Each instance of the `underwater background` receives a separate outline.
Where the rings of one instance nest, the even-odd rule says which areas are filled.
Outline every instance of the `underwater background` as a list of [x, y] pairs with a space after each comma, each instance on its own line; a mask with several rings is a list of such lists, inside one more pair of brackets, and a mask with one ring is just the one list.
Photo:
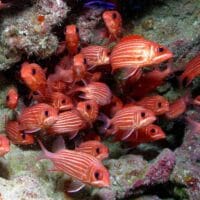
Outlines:
[[[10, 140], [10, 151], [0, 158], [0, 200], [118, 200], [157, 200], [161, 199], [200, 200], [200, 125], [199, 102], [194, 101], [200, 94], [200, 81], [198, 67], [200, 70], [200, 55], [189, 83], [187, 78], [180, 83], [181, 74], [186, 72], [187, 63], [199, 54], [200, 50], [200, 0], [118, 0], [113, 1], [61, 0], [9, 0], [3, 1], [0, 12], [1, 17], [0, 22], [0, 130], [2, 135], [7, 135]], [[167, 47], [173, 54], [173, 60], [170, 64], [172, 71], [163, 78], [153, 90], [143, 96], [159, 95], [164, 97], [171, 105], [178, 100], [183, 100], [183, 104], [176, 105], [171, 109], [181, 113], [173, 118], [167, 118], [164, 114], [157, 117], [155, 124], [161, 128], [165, 135], [161, 140], [147, 142], [141, 138], [139, 142], [135, 141], [130, 144], [120, 138], [116, 138], [112, 135], [108, 137], [100, 131], [101, 122], [92, 122], [93, 126], [87, 126], [79, 130], [77, 135], [73, 139], [69, 139], [69, 135], [63, 134], [67, 148], [72, 149], [84, 140], [87, 134], [95, 132], [92, 136], [97, 138], [109, 148], [109, 157], [102, 162], [109, 172], [110, 187], [100, 188], [89, 185], [74, 193], [69, 193], [67, 189], [71, 178], [61, 172], [50, 172], [53, 164], [50, 160], [37, 160], [41, 153], [41, 149], [37, 142], [38, 137], [50, 151], [57, 135], [50, 136], [44, 132], [31, 133], [35, 139], [32, 144], [25, 144], [14, 141], [8, 136], [6, 125], [9, 120], [16, 120], [24, 108], [34, 104], [34, 98], [30, 98], [30, 89], [22, 78], [20, 72], [23, 62], [36, 63], [43, 68], [47, 76], [55, 73], [55, 67], [66, 60], [61, 60], [69, 54], [65, 46], [65, 37], [66, 25], [77, 25], [80, 39], [78, 51], [82, 48], [92, 45], [103, 45], [112, 49], [124, 36], [135, 34]], [[107, 66], [88, 70], [92, 74], [99, 72], [103, 74], [99, 80], [109, 87], [112, 94], [116, 95], [125, 104], [132, 103], [132, 98], [138, 102], [142, 97], [132, 94], [139, 80], [122, 79], [120, 74], [115, 73]], [[102, 17], [102, 13], [106, 10], [117, 10], [122, 18], [122, 29], [119, 37], [109, 40], [109, 34]], [[19, 97], [17, 106], [12, 110], [6, 103], [6, 98], [11, 88], [17, 88]], [[154, 67], [159, 67], [160, 74], [155, 77], [163, 76], [166, 69], [166, 63], [158, 63]], [[145, 87], [152, 86], [156, 82], [153, 78]], [[101, 112], [105, 111], [104, 105], [100, 105]], [[83, 87], [84, 83], [79, 84], [72, 82], [78, 86]], [[148, 67], [145, 67], [146, 73], [150, 73]]]

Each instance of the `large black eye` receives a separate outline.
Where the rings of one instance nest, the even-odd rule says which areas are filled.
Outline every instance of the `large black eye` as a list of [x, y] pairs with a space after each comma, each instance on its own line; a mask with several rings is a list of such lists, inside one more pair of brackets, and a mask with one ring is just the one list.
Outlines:
[[112, 14], [112, 18], [114, 21], [117, 17], [117, 14], [115, 13]]
[[99, 154], [100, 154], [100, 149], [98, 148], [96, 148], [96, 153]]
[[87, 110], [91, 110], [91, 106], [88, 104], [87, 103], [86, 108]]
[[155, 129], [151, 129], [150, 131], [151, 133], [155, 133], [156, 132]]
[[158, 104], [158, 108], [161, 108], [162, 107], [162, 103], [160, 101]]
[[84, 63], [86, 66], [87, 62], [86, 58], [84, 58], [84, 59]]
[[49, 112], [46, 110], [44, 113], [47, 118], [49, 116]]
[[34, 75], [36, 74], [36, 69], [32, 68], [32, 72], [31, 70], [33, 76]]
[[6, 97], [6, 101], [9, 101], [10, 100], [10, 96], [8, 94]]
[[26, 135], [23, 131], [21, 134], [23, 140], [27, 139], [26, 138]]
[[100, 178], [100, 174], [97, 170], [94, 175], [97, 180], [101, 179]]
[[141, 112], [141, 117], [144, 118], [145, 116], [145, 112]]
[[158, 50], [158, 52], [162, 53], [164, 50], [164, 48], [163, 47], [159, 47]]
[[64, 104], [66, 103], [66, 100], [64, 98], [61, 103]]

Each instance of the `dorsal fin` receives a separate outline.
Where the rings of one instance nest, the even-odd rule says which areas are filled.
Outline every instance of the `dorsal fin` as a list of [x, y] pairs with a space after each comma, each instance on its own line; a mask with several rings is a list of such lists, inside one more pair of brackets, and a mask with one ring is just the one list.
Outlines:
[[128, 35], [124, 37], [120, 40], [120, 42], [125, 41], [139, 39], [144, 39], [144, 37], [140, 35], [135, 34], [133, 35]]

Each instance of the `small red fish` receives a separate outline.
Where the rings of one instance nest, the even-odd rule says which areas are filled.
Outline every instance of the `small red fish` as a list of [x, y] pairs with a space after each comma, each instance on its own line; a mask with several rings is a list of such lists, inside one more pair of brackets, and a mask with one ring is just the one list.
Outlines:
[[22, 110], [21, 114], [18, 116], [18, 120], [20, 125], [20, 130], [25, 132], [26, 133], [30, 133], [38, 131], [42, 129], [43, 130], [51, 126], [55, 123], [58, 118], [58, 110], [47, 104], [43, 103], [39, 103], [39, 104], [34, 105], [26, 108]]
[[185, 70], [181, 76], [180, 77], [181, 83], [187, 86], [190, 84], [195, 77], [200, 76], [200, 54], [199, 54], [196, 56], [186, 64]]
[[122, 19], [120, 13], [117, 11], [104, 11], [103, 15], [103, 19], [106, 26], [110, 34], [110, 37], [112, 37], [116, 39], [118, 39], [122, 32]]
[[139, 106], [127, 106], [129, 107], [125, 107], [118, 111], [110, 121], [109, 124], [110, 125], [109, 132], [112, 132], [110, 133], [114, 134], [118, 131], [124, 131], [122, 138], [122, 140], [123, 140], [129, 137], [132, 133], [138, 129], [148, 125], [152, 123], [156, 120], [156, 118], [153, 112], [149, 110]]
[[71, 98], [67, 96], [62, 93], [58, 92], [53, 92], [49, 94], [47, 98], [48, 98], [48, 103], [54, 107], [55, 108], [59, 110], [59, 111], [63, 111], [70, 110], [74, 107], [73, 104], [72, 100]]
[[74, 55], [78, 53], [79, 39], [79, 32], [77, 27], [75, 26], [77, 25], [67, 25], [66, 27], [65, 36], [66, 44], [68, 52], [70, 55]]
[[165, 113], [165, 116], [169, 119], [174, 119], [178, 117], [183, 114], [186, 110], [187, 106], [187, 101], [185, 97], [181, 97], [183, 98], [180, 98], [174, 101], [174, 102], [169, 105], [169, 111]]
[[6, 106], [11, 109], [15, 109], [17, 106], [19, 98], [18, 93], [16, 88], [10, 88], [7, 93], [6, 98]]
[[124, 141], [130, 142], [131, 146], [136, 146], [142, 143], [146, 143], [155, 141], [166, 138], [166, 136], [162, 129], [158, 126], [153, 124], [151, 124], [147, 126], [137, 130], [137, 131]]
[[98, 105], [102, 105], [102, 106], [110, 103], [112, 95], [112, 94], [108, 86], [105, 84], [101, 82], [92, 82], [87, 85], [83, 87], [79, 87], [75, 89], [75, 92], [84, 92], [78, 97], [85, 99], [91, 100], [95, 100], [96, 101]]
[[91, 46], [85, 47], [81, 49], [81, 53], [83, 54], [86, 59], [87, 63], [88, 66], [89, 64], [89, 70], [94, 68], [95, 67], [109, 64], [110, 62], [110, 56], [109, 58], [110, 50], [107, 48], [102, 46], [92, 45]]
[[85, 120], [86, 121], [90, 124], [96, 120], [98, 116], [99, 111], [99, 107], [96, 101], [92, 100], [86, 100], [88, 101], [80, 102], [78, 103], [76, 109], [80, 112], [82, 116]]
[[38, 64], [34, 63], [32, 63], [24, 62], [21, 67], [20, 74], [21, 77], [24, 82], [27, 86], [28, 87], [33, 91], [37, 91], [42, 89], [46, 87], [46, 76], [44, 71]]
[[89, 154], [93, 156], [99, 160], [101, 161], [107, 158], [108, 158], [109, 154], [109, 150], [107, 146], [106, 146], [102, 143], [98, 141], [94, 140], [90, 140], [92, 141], [87, 141], [82, 143], [77, 147], [75, 149], [76, 151], [85, 153]]
[[43, 155], [42, 159], [49, 159], [53, 162], [54, 166], [54, 167], [52, 171], [57, 171], [62, 172], [70, 176], [76, 180], [81, 181], [82, 183], [79, 188], [74, 188], [70, 190], [67, 191], [70, 192], [75, 192], [79, 190], [84, 187], [84, 183], [95, 187], [109, 187], [110, 185], [109, 173], [108, 171], [98, 159], [93, 156], [89, 154], [72, 150], [66, 150], [68, 149], [61, 150], [55, 153], [52, 153], [48, 151], [47, 150], [40, 141], [38, 141], [42, 149], [44, 155]]
[[156, 88], [164, 83], [164, 79], [172, 73], [171, 67], [167, 67], [164, 71], [158, 70], [160, 69], [156, 69], [150, 72], [144, 73], [142, 75], [140, 79], [132, 85], [130, 85], [130, 96], [131, 96], [135, 99], [139, 99], [146, 96], [149, 93], [155, 90]]
[[167, 60], [172, 59], [173, 55], [171, 51], [165, 47], [160, 45], [155, 42], [148, 40], [141, 36], [137, 35], [132, 35], [122, 38], [113, 49], [110, 58], [110, 62], [112, 66], [112, 71], [120, 70], [125, 68], [126, 73], [127, 71], [127, 76], [124, 76], [124, 80], [130, 77], [136, 73], [139, 68], [148, 67], [157, 64], [159, 64]]
[[86, 123], [83, 119], [78, 112], [79, 111], [72, 110], [70, 111], [66, 111], [59, 114], [58, 119], [47, 131], [47, 133], [51, 135], [55, 135], [64, 134], [69, 136], [70, 138], [71, 139], [75, 137], [79, 131], [80, 130], [84, 128]]
[[7, 137], [1, 134], [0, 135], [0, 157], [4, 156], [6, 154], [10, 151], [10, 143]]
[[6, 132], [8, 137], [12, 142], [13, 144], [26, 145], [34, 144], [34, 138], [32, 134], [26, 134], [22, 132], [24, 131], [20, 131], [19, 123], [16, 121], [8, 121], [6, 125]]
[[135, 105], [141, 106], [154, 112], [156, 116], [162, 115], [166, 113], [168, 110], [169, 112], [169, 103], [163, 96], [157, 95], [153, 95], [155, 96], [151, 96], [145, 97], [139, 101], [135, 102]]

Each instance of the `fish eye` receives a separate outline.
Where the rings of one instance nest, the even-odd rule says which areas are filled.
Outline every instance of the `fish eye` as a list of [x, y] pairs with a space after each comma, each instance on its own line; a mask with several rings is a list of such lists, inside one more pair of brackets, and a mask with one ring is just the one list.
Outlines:
[[86, 108], [87, 110], [91, 110], [91, 106], [88, 104], [87, 103]]
[[144, 118], [145, 116], [145, 112], [141, 112], [141, 117]]
[[162, 107], [162, 103], [160, 102], [158, 102], [157, 106], [158, 104], [158, 108], [161, 108]]
[[159, 47], [158, 50], [158, 52], [162, 53], [164, 50], [164, 48], [163, 47]]
[[112, 18], [114, 21], [117, 17], [117, 14], [115, 13], [112, 14]]
[[99, 154], [100, 154], [100, 148], [96, 148], [96, 153]]
[[86, 58], [84, 58], [84, 59], [84, 63], [86, 66], [87, 62]]
[[32, 75], [35, 75], [36, 73], [36, 69], [34, 68], [33, 67], [31, 73], [32, 71]]
[[67, 103], [66, 102], [66, 100], [64, 99], [60, 102], [63, 104]]
[[102, 178], [102, 173], [101, 173], [98, 171], [97, 170], [94, 174], [96, 180], [101, 180]]
[[153, 127], [150, 131], [151, 133], [155, 133], [156, 131]]
[[79, 31], [79, 30], [76, 26], [76, 32], [78, 35]]
[[26, 135], [23, 131], [21, 134], [23, 140], [27, 139], [26, 138]]
[[6, 97], [6, 101], [9, 101], [10, 100], [10, 96], [8, 94]]
[[49, 115], [49, 113], [47, 109], [44, 113], [47, 118]]

